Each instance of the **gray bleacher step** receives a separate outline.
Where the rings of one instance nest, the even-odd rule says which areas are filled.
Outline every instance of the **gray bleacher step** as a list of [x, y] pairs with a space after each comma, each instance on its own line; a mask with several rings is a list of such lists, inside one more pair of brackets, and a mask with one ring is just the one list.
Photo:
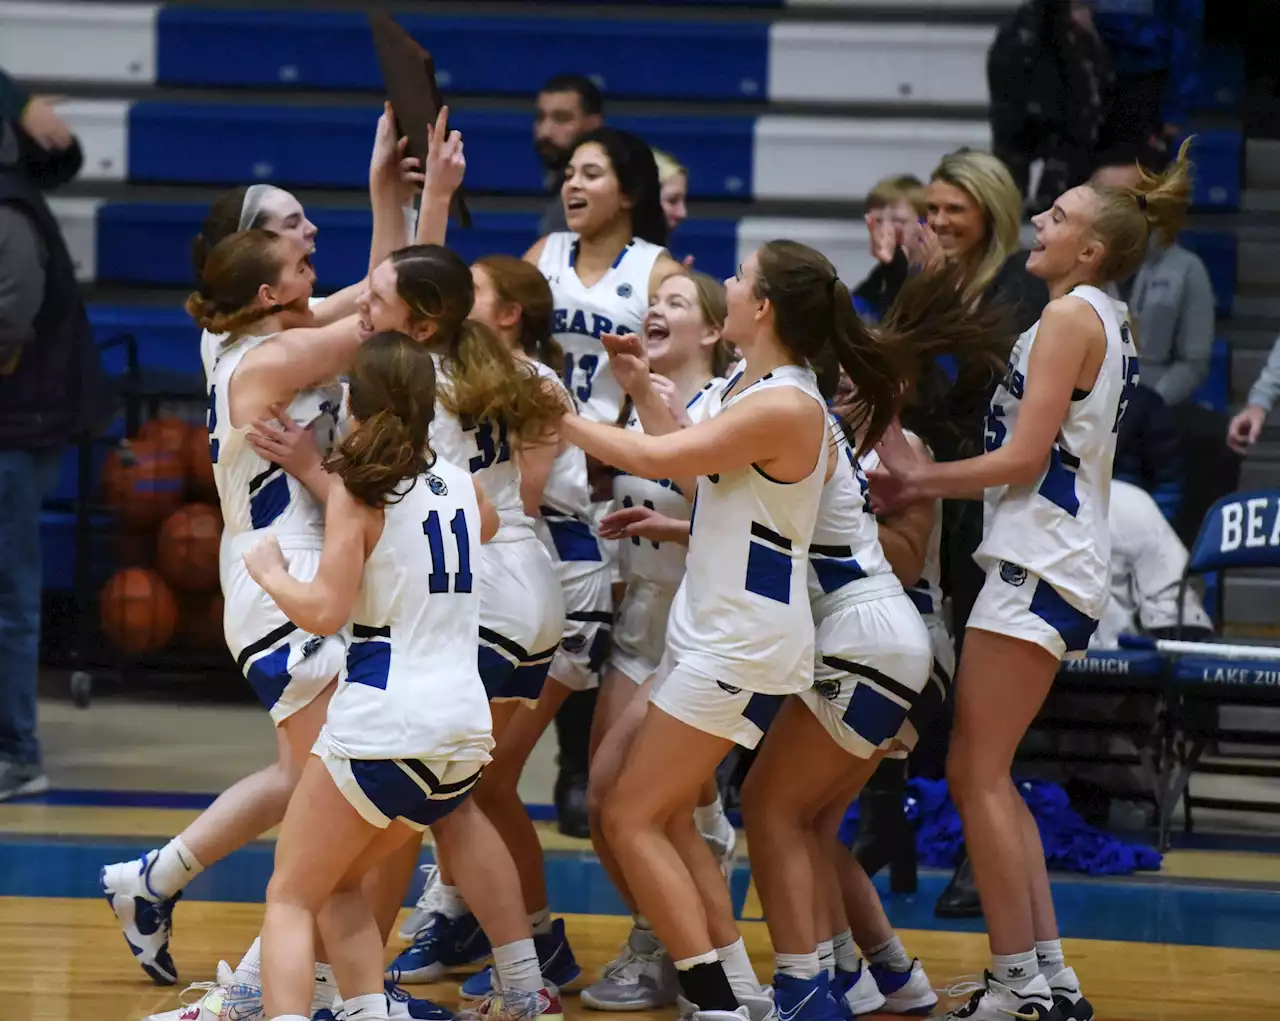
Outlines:
[[1268, 356], [1268, 351], [1260, 349], [1233, 349], [1231, 361], [1231, 379], [1230, 392], [1231, 400], [1236, 404], [1242, 404], [1265, 364]]
[[1280, 260], [1276, 256], [1278, 238], [1264, 238], [1247, 234], [1242, 232], [1239, 241], [1237, 253], [1238, 273], [1238, 283], [1247, 287], [1262, 286], [1280, 286]]
[[1259, 350], [1265, 353], [1271, 349], [1277, 336], [1277, 325], [1275, 321], [1265, 316], [1256, 317], [1234, 316], [1224, 322], [1224, 328], [1220, 331], [1230, 343], [1233, 353], [1245, 350]]
[[1248, 189], [1280, 189], [1280, 140], [1272, 139], [1251, 138], [1246, 141], [1245, 186]]
[[1273, 625], [1280, 620], [1280, 576], [1273, 572], [1268, 576], [1264, 574], [1249, 574], [1242, 571], [1229, 573], [1226, 578], [1224, 616], [1227, 623], [1239, 625]]
[[1280, 213], [1280, 191], [1272, 188], [1247, 188], [1244, 192], [1241, 199], [1241, 209], [1247, 213]]
[[1239, 288], [1233, 302], [1233, 317], [1243, 317], [1274, 321], [1280, 332], [1280, 285], [1274, 286], [1261, 285], [1253, 287]]

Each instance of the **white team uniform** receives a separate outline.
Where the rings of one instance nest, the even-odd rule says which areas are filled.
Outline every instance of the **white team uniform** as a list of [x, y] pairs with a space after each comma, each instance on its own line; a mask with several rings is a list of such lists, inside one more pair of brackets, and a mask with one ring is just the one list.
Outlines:
[[[588, 420], [613, 424], [618, 420], [623, 398], [600, 338], [604, 333], [622, 334], [639, 333], [648, 308], [650, 280], [655, 262], [666, 249], [636, 237], [624, 248], [608, 272], [591, 287], [584, 286], [575, 269], [578, 238], [573, 232], [557, 232], [547, 235], [537, 267], [548, 281], [554, 300], [553, 334], [565, 354], [564, 382], [580, 408], [580, 413]], [[614, 582], [620, 580], [617, 544], [611, 540], [601, 543]], [[607, 500], [592, 505], [595, 525], [611, 507]]]
[[[567, 443], [554, 459], [541, 497], [539, 518], [535, 522], [535, 530], [551, 557], [564, 599], [565, 630], [549, 672], [557, 681], [574, 690], [588, 690], [598, 685], [600, 670], [608, 654], [612, 616], [611, 572], [598, 538], [590, 497], [585, 452]], [[567, 391], [560, 376], [550, 367], [535, 362], [538, 373]]]
[[[802, 692], [813, 683], [814, 630], [807, 590], [809, 548], [825, 478], [828, 446], [824, 441], [817, 450], [814, 470], [794, 483], [778, 483], [755, 466], [698, 478], [685, 573], [670, 612], [666, 650], [651, 699], [655, 706], [692, 727], [753, 749], [787, 695]], [[778, 368], [725, 400], [725, 390], [711, 393], [707, 419], [742, 399], [773, 387], [793, 387], [811, 396], [826, 411], [812, 371], [791, 365]]]
[[889, 749], [902, 732], [908, 715], [928, 683], [932, 657], [929, 635], [917, 609], [894, 574], [879, 542], [878, 524], [869, 503], [867, 482], [839, 425], [833, 420], [831, 426], [836, 445], [834, 471], [823, 487], [809, 554], [808, 588], [815, 627], [814, 684], [799, 695], [838, 746], [860, 758], [868, 758], [880, 749]]
[[[1120, 634], [1131, 634], [1178, 626], [1179, 620], [1178, 593], [1188, 557], [1187, 550], [1150, 495], [1141, 488], [1120, 480], [1112, 480], [1109, 516], [1111, 534], [1110, 597], [1098, 628], [1089, 644], [1090, 649], [1116, 649]], [[1188, 585], [1183, 600], [1183, 623], [1192, 627], [1212, 629], [1213, 625], [1194, 589]]]
[[[984, 513], [984, 538], [974, 557], [988, 576], [968, 620], [968, 627], [997, 632], [1037, 644], [1059, 657], [1081, 657], [1108, 603], [1111, 544], [1108, 516], [1113, 462], [1121, 416], [1139, 375], [1138, 357], [1132, 341], [1127, 307], [1093, 286], [1080, 286], [1069, 295], [1088, 302], [1105, 326], [1106, 352], [1092, 389], [1075, 393], [1050, 454], [1048, 466], [1034, 483], [987, 489]], [[1007, 374], [992, 398], [986, 425], [986, 450], [995, 451], [1016, 427], [1038, 323], [1019, 337], [1011, 354]]]
[[[657, 671], [665, 646], [670, 609], [685, 572], [686, 545], [675, 542], [658, 542], [632, 537], [630, 542], [620, 543], [619, 563], [626, 589], [614, 626], [610, 665], [640, 685]], [[667, 517], [687, 521], [691, 511], [690, 499], [670, 480], [653, 480], [622, 473], [615, 477], [613, 491], [614, 507], [646, 506]], [[716, 376], [692, 397], [686, 410], [692, 423], [700, 421], [710, 404], [710, 393], [722, 391], [730, 380]], [[633, 409], [626, 428], [642, 431], [639, 417]]]
[[[429, 443], [438, 457], [472, 472], [499, 515], [500, 526], [496, 536], [482, 547], [481, 597], [479, 635], [479, 670], [491, 699], [537, 701], [564, 629], [564, 604], [550, 556], [534, 531], [533, 520], [525, 513], [520, 490], [520, 474], [504, 422], [462, 423], [437, 400]], [[448, 360], [436, 355], [437, 377], [440, 388], [448, 387]]]
[[[227, 338], [227, 334], [215, 334], [205, 329], [201, 334], [200, 345], [200, 354], [207, 386], [209, 384], [212, 374], [213, 368], [223, 344]], [[312, 310], [326, 299], [322, 297], [314, 296], [309, 299], [309, 306]]]
[[[906, 594], [915, 606], [925, 624], [929, 635], [933, 658], [929, 683], [913, 705], [890, 755], [895, 758], [914, 748], [920, 734], [938, 714], [954, 679], [955, 667], [955, 646], [943, 610], [940, 549], [942, 528], [942, 501], [938, 500], [934, 525], [929, 538], [920, 578], [914, 585], [904, 587]], [[861, 467], [868, 473], [879, 466], [879, 454], [873, 449], [861, 457]], [[908, 437], [916, 435], [907, 430]]]
[[474, 570], [481, 565], [480, 513], [469, 472], [438, 458], [426, 472], [399, 488], [403, 498], [385, 508], [382, 534], [368, 557], [352, 617], [352, 635], [342, 676], [314, 749], [347, 799], [368, 823], [383, 829], [397, 818], [420, 831], [459, 804], [476, 782], [493, 746], [491, 714], [474, 653], [480, 614], [480, 586]]
[[[247, 442], [248, 427], [232, 427], [228, 399], [229, 384], [245, 353], [271, 340], [271, 336], [246, 337], [221, 348], [209, 378], [208, 424], [214, 475], [224, 522], [221, 564], [225, 636], [232, 655], [277, 724], [310, 703], [339, 672], [346, 646], [346, 633], [317, 637], [297, 629], [250, 576], [243, 563], [242, 554], [267, 534], [274, 534], [289, 561], [291, 573], [302, 581], [310, 580], [318, 568], [323, 544], [324, 507], [279, 466], [260, 457]], [[301, 426], [313, 425], [322, 457], [335, 443], [343, 410], [342, 385], [335, 380], [332, 384], [299, 392], [286, 413]]]

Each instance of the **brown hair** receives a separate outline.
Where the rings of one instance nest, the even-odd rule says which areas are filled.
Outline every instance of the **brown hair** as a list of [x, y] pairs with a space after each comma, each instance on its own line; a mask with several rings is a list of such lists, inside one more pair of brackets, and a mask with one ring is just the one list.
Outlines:
[[410, 490], [399, 490], [402, 481], [416, 478], [435, 460], [427, 439], [435, 410], [436, 378], [434, 361], [429, 350], [401, 332], [383, 330], [362, 343], [349, 373], [349, 400], [351, 415], [359, 422], [325, 461], [325, 469], [338, 475], [351, 495], [376, 510], [397, 502]]
[[873, 211], [903, 202], [909, 203], [917, 215], [923, 216], [927, 208], [924, 185], [916, 176], [908, 174], [901, 174], [883, 178], [877, 182], [868, 193], [865, 204], [867, 211]]
[[[213, 202], [199, 232], [191, 242], [191, 253], [195, 280], [199, 281], [203, 277], [205, 265], [214, 248], [224, 239], [238, 232], [245, 199], [248, 190], [248, 186], [240, 186], [218, 196]], [[266, 220], [266, 214], [260, 211], [248, 228], [262, 227]]]
[[251, 229], [226, 236], [213, 248], [203, 266], [198, 289], [189, 296], [185, 305], [186, 310], [201, 328], [216, 334], [239, 332], [252, 323], [282, 310], [283, 306], [267, 306], [256, 303], [259, 288], [279, 282], [285, 261], [278, 243], [280, 236], [271, 231]]
[[490, 255], [478, 259], [475, 264], [486, 272], [499, 299], [505, 303], [518, 305], [521, 311], [519, 344], [524, 353], [550, 367], [558, 373], [563, 373], [564, 351], [552, 336], [554, 309], [553, 296], [545, 277], [537, 267], [522, 259], [507, 255]]
[[427, 344], [442, 354], [447, 379], [440, 387], [440, 400], [444, 408], [467, 424], [489, 419], [503, 422], [514, 439], [528, 443], [538, 443], [557, 428], [565, 410], [560, 393], [546, 384], [533, 368], [521, 363], [487, 327], [467, 318], [474, 303], [474, 287], [470, 269], [458, 255], [440, 245], [415, 245], [395, 251], [390, 258], [397, 274], [396, 291], [409, 308], [411, 322], [417, 325], [427, 321], [435, 323], [436, 331]]
[[1103, 282], [1128, 279], [1138, 269], [1146, 255], [1151, 235], [1157, 235], [1165, 245], [1173, 243], [1184, 222], [1191, 193], [1193, 167], [1187, 156], [1192, 139], [1188, 138], [1182, 144], [1174, 161], [1160, 173], [1152, 173], [1139, 165], [1139, 181], [1134, 189], [1118, 189], [1088, 184], [1099, 200], [1099, 208], [1092, 225], [1093, 233], [1105, 244], [1106, 252], [1097, 273]]
[[[852, 384], [852, 390], [842, 396], [837, 412], [851, 445], [860, 433], [859, 457], [874, 446], [895, 416], [901, 401], [913, 387], [925, 359], [939, 354], [961, 352], [992, 341], [988, 338], [996, 313], [977, 316], [968, 307], [959, 284], [961, 269], [951, 265], [937, 273], [909, 278], [886, 318], [875, 328], [867, 326], [856, 313], [850, 293], [827, 258], [810, 247], [793, 241], [770, 241], [758, 249], [757, 297], [769, 300], [773, 308], [775, 333], [785, 348], [816, 371], [821, 394], [829, 399], [837, 393], [842, 368]], [[1007, 352], [1013, 337], [1000, 337]]]

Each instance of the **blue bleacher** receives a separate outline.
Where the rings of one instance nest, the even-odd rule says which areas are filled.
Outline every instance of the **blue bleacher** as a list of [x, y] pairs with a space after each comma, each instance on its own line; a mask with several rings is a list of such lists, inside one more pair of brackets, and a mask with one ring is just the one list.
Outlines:
[[[381, 107], [307, 107], [158, 102], [143, 101], [131, 107], [128, 125], [129, 179], [134, 182], [232, 185], [261, 180], [285, 187], [366, 188], [368, 180], [368, 152]], [[696, 197], [742, 197], [751, 195], [754, 117], [729, 115], [716, 117], [621, 116], [610, 119], [614, 125], [635, 132], [655, 146], [671, 153], [690, 170], [691, 194]], [[467, 187], [472, 193], [543, 194], [545, 171], [531, 144], [530, 117], [526, 112], [458, 111], [451, 123], [465, 134], [468, 160]], [[317, 139], [324, 139], [325, 157], [316, 159]], [[198, 162], [189, 157], [194, 150], [203, 154]]]
[[[441, 86], [453, 94], [533, 96], [545, 80], [569, 67], [591, 76], [612, 97], [736, 100], [765, 98], [768, 76], [769, 28], [768, 21], [664, 21], [609, 18], [403, 15], [396, 19], [435, 55]], [[169, 85], [382, 91], [382, 82], [366, 17], [354, 12], [259, 9], [217, 9], [200, 6], [164, 6], [157, 18], [157, 81]]]

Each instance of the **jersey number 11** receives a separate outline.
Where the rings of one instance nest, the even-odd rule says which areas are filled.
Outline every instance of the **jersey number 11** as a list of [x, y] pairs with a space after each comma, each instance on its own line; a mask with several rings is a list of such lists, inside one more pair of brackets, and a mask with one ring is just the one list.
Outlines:
[[[430, 594], [438, 594], [451, 591], [444, 546], [444, 540], [439, 513], [433, 509], [423, 524], [423, 531], [429, 542], [432, 560], [432, 569], [428, 578]], [[470, 546], [468, 529], [464, 509], [458, 508], [449, 526], [456, 543], [458, 558], [458, 569], [452, 579], [452, 591], [460, 593], [472, 592], [473, 578], [470, 562]]]

